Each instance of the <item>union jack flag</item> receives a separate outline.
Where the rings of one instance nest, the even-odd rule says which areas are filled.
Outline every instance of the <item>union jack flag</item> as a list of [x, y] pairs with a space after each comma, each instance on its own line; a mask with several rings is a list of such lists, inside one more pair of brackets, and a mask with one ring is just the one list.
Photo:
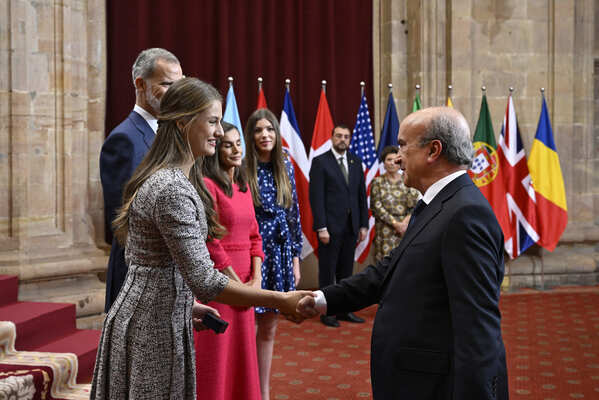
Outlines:
[[372, 241], [374, 237], [374, 228], [375, 220], [370, 210], [369, 201], [370, 203], [370, 188], [372, 180], [379, 175], [379, 164], [375, 146], [373, 132], [366, 97], [363, 93], [357, 116], [357, 120], [355, 125], [349, 150], [362, 159], [365, 178], [367, 201], [369, 212], [369, 224], [367, 238], [358, 244], [356, 248], [354, 259], [359, 262], [363, 262], [368, 255]]
[[502, 177], [504, 182], [510, 227], [509, 232], [504, 231], [505, 241], [504, 246], [511, 259], [515, 258], [539, 240], [537, 225], [535, 193], [530, 176], [524, 147], [522, 143], [513, 102], [511, 94], [510, 94], [506, 111], [502, 125], [498, 148], [498, 158]]

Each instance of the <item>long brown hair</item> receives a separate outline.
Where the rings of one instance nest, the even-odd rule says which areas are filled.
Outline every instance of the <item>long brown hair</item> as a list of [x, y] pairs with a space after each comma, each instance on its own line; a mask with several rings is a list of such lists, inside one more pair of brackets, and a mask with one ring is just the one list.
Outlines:
[[260, 191], [258, 186], [257, 175], [258, 157], [254, 137], [254, 131], [259, 120], [264, 119], [268, 120], [272, 125], [275, 131], [275, 145], [271, 152], [271, 159], [275, 183], [277, 190], [277, 204], [285, 208], [290, 208], [293, 202], [291, 182], [285, 167], [284, 159], [285, 155], [282, 150], [282, 144], [279, 124], [274, 114], [269, 109], [259, 109], [251, 114], [246, 125], [245, 132], [246, 151], [245, 160], [246, 169], [248, 176], [248, 181], [252, 195], [253, 201], [255, 206], [261, 206], [261, 202]]
[[[230, 178], [226, 171], [223, 168], [220, 157], [220, 153], [223, 143], [223, 136], [217, 140], [215, 155], [204, 157], [203, 162], [196, 161], [190, 172], [190, 179], [193, 183], [195, 179], [195, 175], [198, 174], [200, 167], [201, 169], [200, 176], [203, 172], [203, 175], [213, 180], [223, 191], [228, 197], [233, 197], [233, 183], [237, 183], [241, 192], [247, 192], [247, 179], [245, 173], [244, 168], [238, 167], [234, 168], [233, 182], [231, 182]], [[228, 132], [232, 130], [237, 130], [236, 126], [223, 121], [221, 123], [224, 133]]]
[[[189, 127], [195, 118], [215, 101], [222, 101], [222, 96], [213, 86], [196, 78], [183, 78], [172, 84], [161, 99], [158, 131], [150, 149], [125, 186], [123, 192], [123, 205], [119, 210], [113, 224], [115, 235], [121, 245], [125, 245], [128, 233], [130, 207], [138, 190], [148, 178], [160, 169], [180, 166], [193, 157], [187, 137]], [[204, 205], [208, 224], [209, 236], [215, 237], [213, 230], [219, 226], [214, 209], [212, 198], [202, 181], [198, 193]], [[182, 130], [177, 126], [178, 121], [185, 122], [185, 126]]]

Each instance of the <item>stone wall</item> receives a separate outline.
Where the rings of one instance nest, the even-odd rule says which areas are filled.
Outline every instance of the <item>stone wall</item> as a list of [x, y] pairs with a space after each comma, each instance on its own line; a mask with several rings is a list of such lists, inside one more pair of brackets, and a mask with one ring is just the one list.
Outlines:
[[102, 199], [98, 175], [98, 156], [104, 133], [105, 61], [105, 2], [100, 0], [80, 1], [74, 0], [52, 1], [0, 0], [0, 273], [20, 275], [20, 300], [76, 301], [78, 316], [95, 315], [103, 310], [103, 285], [97, 277], [106, 267], [105, 252], [98, 248], [97, 239], [102, 237]]
[[393, 91], [401, 120], [411, 108], [415, 84], [422, 85], [421, 94], [424, 106], [441, 105], [446, 100], [448, 84], [453, 86], [453, 104], [470, 120], [471, 130], [476, 126], [481, 100], [481, 86], [485, 85], [495, 133], [498, 137], [507, 102], [508, 88], [515, 87], [513, 97], [525, 148], [529, 151], [534, 137], [541, 107], [540, 87], [544, 87], [565, 182], [570, 222], [554, 254], [539, 248], [531, 248], [525, 254], [507, 265], [509, 287], [533, 286], [537, 287], [568, 284], [589, 284], [598, 282], [599, 200], [598, 179], [595, 169], [599, 155], [599, 135], [595, 115], [599, 116], [598, 73], [593, 71], [593, 57], [599, 61], [599, 31], [595, 23], [599, 7], [591, 0], [557, 1], [535, 0], [433, 0], [429, 1], [391, 0], [376, 0], [375, 5], [375, 71], [377, 108], [375, 116], [380, 128], [388, 93], [387, 83], [393, 83]]

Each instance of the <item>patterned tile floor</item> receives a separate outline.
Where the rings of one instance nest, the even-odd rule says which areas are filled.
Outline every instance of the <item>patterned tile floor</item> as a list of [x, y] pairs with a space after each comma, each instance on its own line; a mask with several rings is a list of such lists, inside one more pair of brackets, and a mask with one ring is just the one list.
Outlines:
[[[599, 287], [572, 288], [541, 292], [529, 291], [502, 295], [501, 308], [503, 317], [502, 329], [507, 352], [510, 389], [510, 399], [520, 400], [599, 399]], [[371, 398], [369, 366], [370, 348], [370, 334], [376, 307], [371, 307], [356, 314], [368, 320], [364, 325], [341, 322], [341, 328], [326, 328], [316, 319], [296, 325], [284, 320], [280, 322], [273, 362], [271, 384], [271, 398], [277, 400], [284, 399], [337, 400]]]

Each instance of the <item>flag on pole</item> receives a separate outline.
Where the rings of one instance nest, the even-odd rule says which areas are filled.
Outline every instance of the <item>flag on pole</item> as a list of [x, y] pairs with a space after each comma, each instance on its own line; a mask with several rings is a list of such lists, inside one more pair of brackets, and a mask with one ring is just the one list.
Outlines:
[[324, 89], [322, 88], [319, 103], [312, 137], [311, 146], [309, 154], [309, 164], [317, 156], [326, 152], [331, 148], [331, 137], [334, 126], [332, 118]]
[[452, 92], [453, 88], [453, 86], [452, 85], [448, 85], [448, 92], [447, 96], [446, 105], [448, 107], [453, 108], [453, 103], [451, 97]]
[[260, 85], [258, 93], [257, 104], [256, 109], [268, 108], [266, 100], [262, 86]]
[[300, 218], [302, 222], [303, 244], [301, 258], [303, 259], [310, 254], [317, 245], [317, 234], [311, 229], [313, 218], [309, 200], [309, 173], [310, 167], [296, 118], [289, 90], [286, 88], [283, 109], [281, 114], [280, 125], [282, 141], [283, 146], [287, 151], [289, 155], [295, 171], [296, 188], [300, 213]]
[[[242, 155], [245, 156], [245, 148], [244, 133], [241, 122], [239, 114], [235, 96], [232, 82], [230, 82], [229, 88], [227, 93], [225, 111], [223, 117], [223, 121], [230, 123], [236, 127], [240, 134], [242, 149]], [[229, 79], [232, 80], [232, 78]]]
[[513, 102], [512, 96], [510, 93], [502, 127], [498, 149], [499, 168], [504, 182], [510, 226], [508, 234], [504, 231], [505, 249], [511, 259], [515, 258], [539, 240], [536, 212], [536, 197], [527, 163], [525, 151], [520, 134]]
[[353, 153], [362, 160], [365, 177], [365, 181], [369, 216], [368, 233], [366, 239], [358, 243], [356, 247], [354, 258], [358, 262], [362, 263], [368, 255], [374, 236], [374, 230], [375, 220], [369, 207], [370, 197], [370, 187], [374, 178], [379, 175], [379, 164], [375, 146], [373, 133], [366, 97], [363, 93], [358, 111], [356, 123], [354, 129], [349, 149]]
[[536, 206], [540, 237], [539, 244], [550, 251], [554, 250], [567, 224], [568, 219], [565, 189], [560, 164], [544, 95], [543, 94], [541, 112], [535, 138], [533, 142], [528, 163], [532, 180], [536, 193]]
[[483, 94], [479, 116], [473, 140], [473, 145], [475, 152], [472, 165], [468, 172], [473, 181], [488, 201], [493, 209], [499, 223], [506, 239], [510, 234], [510, 225], [507, 204], [507, 193], [504, 184], [503, 178], [500, 173], [500, 169], [496, 143], [490, 115], [485, 94]]
[[418, 111], [418, 110], [422, 109], [421, 101], [420, 96], [419, 90], [418, 90], [414, 99], [413, 104], [412, 112]]
[[[388, 99], [388, 103], [383, 126], [380, 137], [378, 146], [377, 155], [380, 157], [384, 148], [391, 145], [396, 146], [398, 145], [397, 136], [398, 138], [399, 125], [399, 121], [395, 105], [393, 94], [390, 91]], [[386, 172], [384, 168], [384, 163], [379, 163], [379, 173], [382, 174]]]

